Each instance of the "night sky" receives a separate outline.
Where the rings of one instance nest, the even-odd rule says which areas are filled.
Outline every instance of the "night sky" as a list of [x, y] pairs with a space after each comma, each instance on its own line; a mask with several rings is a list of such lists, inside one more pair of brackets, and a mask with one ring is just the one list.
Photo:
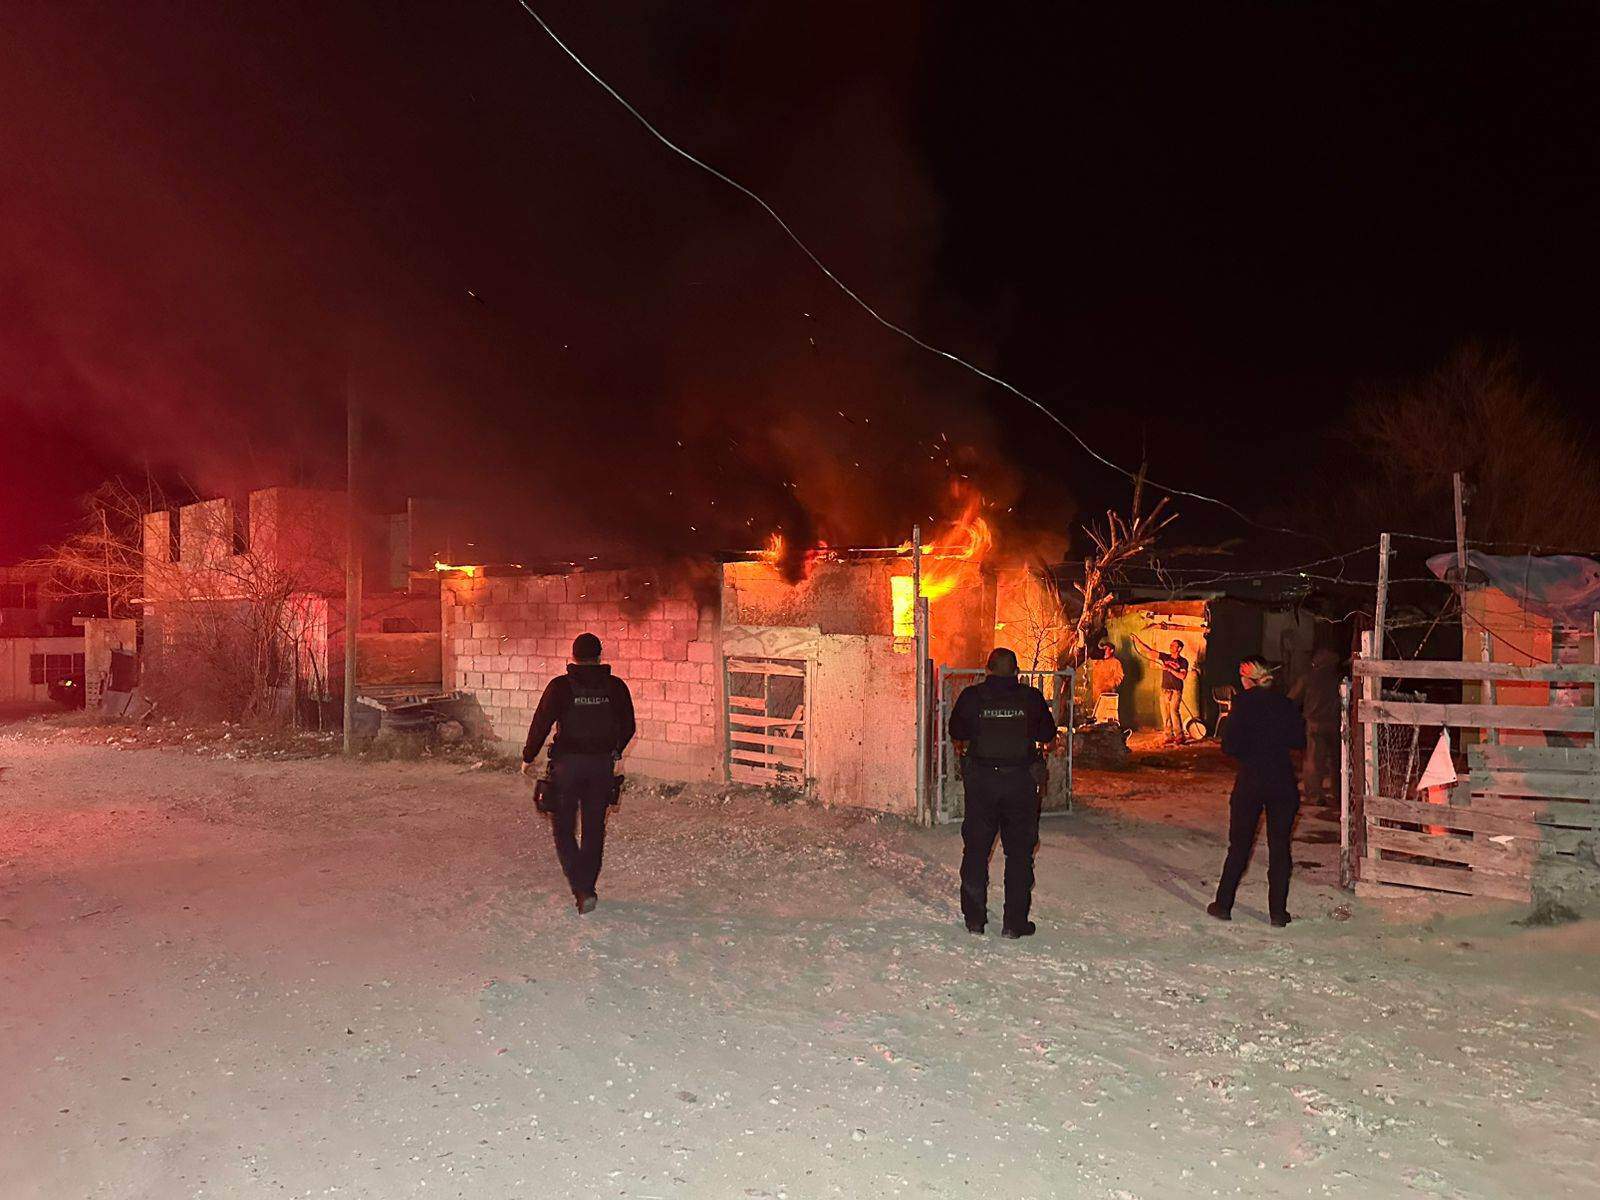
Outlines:
[[[0, 44], [0, 442], [0, 561], [31, 552], [71, 520], [73, 498], [112, 472], [152, 470], [212, 493], [277, 482], [339, 483], [346, 388], [370, 414], [371, 488], [381, 504], [415, 493], [470, 503], [512, 543], [538, 553], [676, 554], [757, 543], [776, 525], [803, 539], [878, 541], [950, 510], [950, 482], [965, 477], [1022, 526], [1055, 531], [1122, 494], [1119, 480], [1024, 403], [899, 340], [842, 297], [751, 202], [666, 150], [576, 68], [515, 2], [430, 5], [17, 5]], [[1600, 375], [1590, 292], [1598, 272], [1593, 195], [1600, 162], [1600, 11], [1589, 5], [1312, 6], [907, 5], [575, 4], [535, 4], [565, 39], [671, 137], [763, 194], [843, 279], [888, 315], [1037, 395], [1108, 456], [1272, 521], [1335, 493], [1322, 477], [1345, 404], [1361, 381], [1425, 371], [1463, 341], [1509, 346], [1574, 414], [1588, 414]], [[1251, 532], [1229, 514], [1184, 501], [1183, 526], [1197, 539]]]

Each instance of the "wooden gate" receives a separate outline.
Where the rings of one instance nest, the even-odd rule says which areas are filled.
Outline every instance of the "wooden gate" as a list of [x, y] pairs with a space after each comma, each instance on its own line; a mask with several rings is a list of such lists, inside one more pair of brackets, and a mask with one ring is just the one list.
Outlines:
[[745, 657], [730, 657], [725, 660], [727, 709], [727, 773], [732, 781], [803, 789], [810, 776], [807, 739], [810, 682], [804, 660]]
[[[1575, 853], [1600, 830], [1600, 664], [1534, 664], [1386, 660], [1357, 657], [1353, 673], [1362, 690], [1351, 741], [1350, 860], [1357, 894], [1392, 893], [1399, 888], [1514, 900], [1528, 900], [1542, 864]], [[1449, 803], [1439, 805], [1411, 795], [1384, 794], [1387, 778], [1378, 763], [1379, 730], [1391, 725], [1482, 730], [1483, 742], [1468, 749], [1469, 776], [1455, 787]], [[1382, 679], [1457, 681], [1478, 686], [1478, 703], [1398, 702], [1380, 699]], [[1544, 684], [1565, 703], [1541, 705], [1493, 703], [1495, 685], [1504, 682]]]

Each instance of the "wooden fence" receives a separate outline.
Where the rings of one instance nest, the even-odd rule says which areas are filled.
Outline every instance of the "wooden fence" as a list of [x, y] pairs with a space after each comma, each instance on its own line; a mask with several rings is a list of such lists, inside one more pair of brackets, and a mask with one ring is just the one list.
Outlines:
[[[1358, 655], [1353, 667], [1358, 686], [1350, 728], [1348, 800], [1344, 817], [1346, 868], [1358, 894], [1394, 894], [1398, 888], [1513, 900], [1528, 900], [1542, 864], [1555, 857], [1575, 854], [1600, 828], [1600, 664], [1535, 664], [1387, 660]], [[1378, 755], [1379, 731], [1385, 724], [1482, 730], [1483, 742], [1468, 748], [1468, 779], [1457, 783], [1448, 805], [1383, 792], [1403, 790], [1384, 777]], [[1416, 703], [1382, 699], [1381, 680], [1441, 680], [1480, 685], [1478, 703]], [[1492, 703], [1496, 683], [1549, 683], [1572, 703], [1541, 706]], [[1515, 732], [1565, 744], [1506, 744], [1505, 735]]]

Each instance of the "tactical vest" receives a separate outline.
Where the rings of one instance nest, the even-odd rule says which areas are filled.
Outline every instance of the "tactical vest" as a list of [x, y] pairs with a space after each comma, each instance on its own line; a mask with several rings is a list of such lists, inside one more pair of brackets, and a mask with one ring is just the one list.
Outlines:
[[618, 733], [616, 716], [613, 709], [611, 681], [609, 675], [589, 680], [570, 677], [571, 697], [565, 713], [561, 716], [558, 740], [562, 753], [609, 754], [616, 750]]
[[1029, 735], [1029, 725], [1024, 690], [1018, 689], [1007, 694], [986, 696], [980, 703], [977, 732], [969, 747], [969, 757], [986, 762], [1022, 765], [1033, 758], [1033, 742]]

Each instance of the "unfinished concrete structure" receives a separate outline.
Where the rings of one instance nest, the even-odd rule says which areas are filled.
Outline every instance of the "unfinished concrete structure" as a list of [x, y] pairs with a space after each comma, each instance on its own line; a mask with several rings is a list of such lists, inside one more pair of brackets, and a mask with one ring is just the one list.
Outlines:
[[[468, 566], [444, 570], [441, 597], [445, 687], [475, 698], [479, 728], [508, 752], [519, 750], [544, 684], [566, 669], [572, 638], [585, 631], [600, 635], [613, 668], [633, 689], [640, 728], [624, 764], [630, 774], [693, 782], [730, 781], [801, 791], [819, 801], [911, 816], [919, 815], [918, 765], [931, 774], [940, 713], [931, 671], [922, 675], [926, 705], [919, 707], [912, 560], [904, 550], [814, 553], [800, 578], [790, 578], [764, 555], [672, 571], [569, 571], [557, 574]], [[932, 661], [969, 672], [950, 676], [953, 685], [974, 679], [1000, 631], [1014, 634], [1025, 664], [1052, 668], [1067, 625], [1057, 606], [1046, 616], [1035, 577], [1021, 566], [995, 570], [974, 561], [930, 557], [923, 581]]]
[[712, 781], [723, 777], [719, 634], [714, 589], [708, 602], [692, 580], [651, 571], [590, 571], [555, 574], [489, 572], [487, 568], [470, 566], [444, 570], [440, 601], [445, 689], [465, 692], [476, 701], [477, 732], [493, 739], [506, 753], [519, 753], [545, 683], [564, 672], [575, 636], [591, 631], [603, 640], [607, 660], [633, 692], [638, 729], [625, 764], [626, 771], [665, 780]]
[[[272, 694], [254, 699], [275, 709], [296, 708], [309, 723], [327, 724], [343, 690], [340, 668], [347, 624], [344, 612], [344, 495], [339, 492], [280, 487], [260, 490], [238, 499], [211, 499], [144, 516], [143, 537], [146, 690], [175, 699], [214, 676], [225, 689], [239, 686], [235, 672], [225, 669], [243, 657], [256, 659], [255, 681]], [[437, 691], [441, 678], [436, 577], [412, 545], [404, 514], [365, 521], [362, 606], [356, 625], [359, 688], [364, 693]], [[231, 697], [208, 697], [211, 712], [228, 711]]]
[[895, 609], [896, 579], [911, 580], [897, 560], [831, 558], [815, 562], [805, 578], [791, 583], [766, 561], [725, 563], [722, 581], [722, 649], [729, 693], [727, 767], [730, 779], [756, 783], [805, 786], [824, 801], [911, 815], [917, 810], [917, 674], [911, 634], [903, 621], [897, 634]]
[[30, 566], [0, 566], [0, 702], [37, 703], [48, 702], [50, 684], [84, 674], [84, 648], [82, 631], [51, 588], [48, 570]]

